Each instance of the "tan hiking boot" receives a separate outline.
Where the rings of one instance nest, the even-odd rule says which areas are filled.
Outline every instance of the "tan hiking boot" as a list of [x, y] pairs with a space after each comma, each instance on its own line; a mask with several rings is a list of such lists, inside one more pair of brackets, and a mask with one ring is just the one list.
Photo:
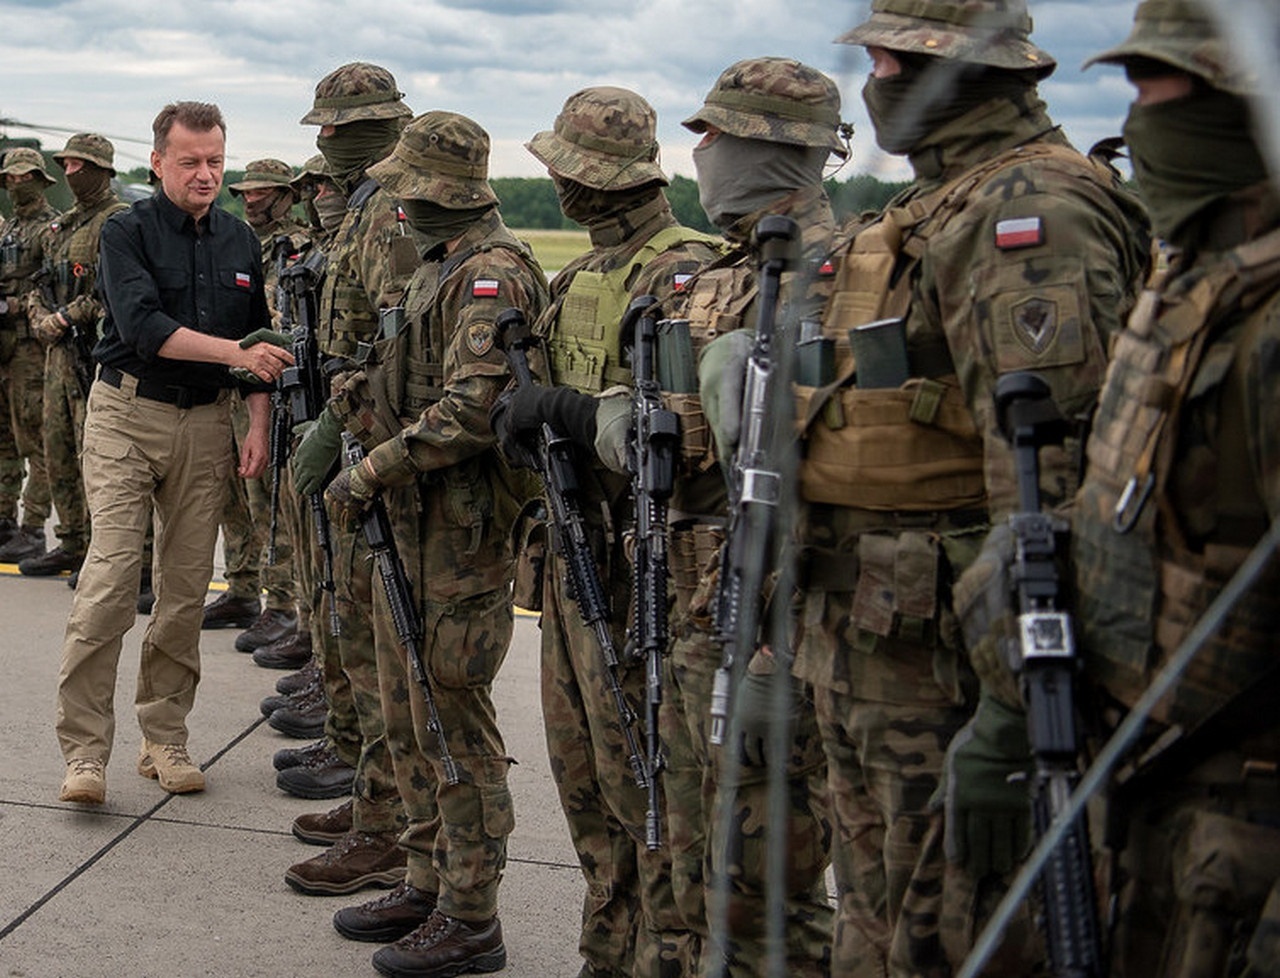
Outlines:
[[87, 804], [102, 804], [106, 797], [105, 766], [101, 760], [87, 758], [77, 758], [67, 762], [66, 772], [60, 789], [59, 800]]
[[178, 744], [156, 744], [144, 739], [142, 743], [138, 765], [138, 773], [144, 776], [157, 779], [163, 789], [171, 793], [187, 793], [201, 791], [205, 789], [205, 777], [191, 759], [186, 746]]

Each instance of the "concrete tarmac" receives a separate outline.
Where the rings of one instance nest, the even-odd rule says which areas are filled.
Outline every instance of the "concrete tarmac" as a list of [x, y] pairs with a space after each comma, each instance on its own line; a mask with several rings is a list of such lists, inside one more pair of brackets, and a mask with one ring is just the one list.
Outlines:
[[[209, 787], [202, 793], [172, 797], [135, 770], [140, 735], [132, 706], [140, 643], [147, 619], [140, 616], [124, 642], [116, 692], [117, 729], [104, 806], [81, 806], [56, 801], [64, 769], [54, 730], [57, 678], [63, 630], [73, 597], [65, 578], [24, 579], [11, 565], [0, 565], [0, 945], [0, 976], [7, 978], [304, 978], [376, 975], [369, 958], [379, 945], [347, 942], [331, 926], [334, 911], [384, 894], [370, 889], [349, 896], [309, 897], [289, 889], [282, 876], [290, 865], [324, 851], [294, 840], [289, 825], [298, 814], [324, 810], [339, 803], [299, 800], [278, 790], [271, 758], [278, 748], [303, 745], [266, 726], [258, 705], [284, 673], [256, 667], [250, 656], [233, 650], [236, 629], [202, 632], [202, 679], [189, 721], [191, 754], [205, 771]], [[584, 887], [549, 770], [540, 710], [537, 619], [521, 616], [494, 695], [509, 753], [519, 761], [509, 774], [517, 813], [499, 904], [509, 962], [502, 975], [536, 978], [576, 975], [582, 962], [576, 952]]]

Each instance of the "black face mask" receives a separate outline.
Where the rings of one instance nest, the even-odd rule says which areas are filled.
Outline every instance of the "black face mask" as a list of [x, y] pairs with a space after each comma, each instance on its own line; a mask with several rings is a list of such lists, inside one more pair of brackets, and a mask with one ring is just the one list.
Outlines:
[[1158, 234], [1175, 247], [1186, 247], [1195, 236], [1195, 218], [1219, 201], [1267, 178], [1267, 168], [1252, 134], [1251, 115], [1244, 98], [1214, 89], [1207, 89], [1182, 98], [1146, 106], [1131, 105], [1123, 130], [1133, 164], [1134, 176]]
[[74, 173], [67, 174], [66, 179], [69, 187], [78, 201], [87, 201], [95, 199], [103, 193], [109, 185], [111, 174], [105, 169], [86, 161], [81, 168]]
[[903, 67], [898, 74], [884, 78], [871, 77], [866, 82], [862, 94], [880, 148], [894, 155], [908, 155], [933, 132], [997, 97], [1018, 98], [1035, 84], [1030, 73], [1003, 71], [979, 65], [923, 56], [894, 53]]

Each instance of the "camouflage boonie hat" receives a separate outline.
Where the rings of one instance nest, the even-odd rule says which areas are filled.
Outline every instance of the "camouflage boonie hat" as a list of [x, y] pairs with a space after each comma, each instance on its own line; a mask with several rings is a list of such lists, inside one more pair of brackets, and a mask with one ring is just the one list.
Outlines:
[[497, 203], [498, 199], [487, 180], [487, 168], [490, 145], [489, 135], [473, 120], [453, 112], [431, 111], [415, 118], [405, 127], [392, 153], [366, 172], [391, 194], [399, 199], [426, 200], [451, 209], [469, 209]]
[[656, 113], [648, 102], [636, 93], [617, 87], [599, 86], [584, 89], [570, 96], [555, 121], [553, 130], [539, 132], [524, 146], [538, 159], [558, 175], [599, 190], [623, 190], [654, 182], [665, 185], [669, 182], [657, 163], [659, 147], [656, 137]]
[[237, 195], [247, 190], [284, 188], [293, 191], [292, 183], [293, 175], [292, 169], [282, 161], [269, 158], [250, 162], [247, 166], [244, 179], [227, 187], [229, 191]]
[[1145, 0], [1137, 6], [1132, 30], [1123, 43], [1088, 59], [1084, 64], [1086, 68], [1098, 63], [1121, 64], [1136, 57], [1165, 63], [1178, 70], [1200, 77], [1215, 88], [1237, 95], [1250, 95], [1256, 90], [1256, 83], [1232, 57], [1212, 20], [1199, 5], [1188, 0]]
[[683, 121], [682, 125], [697, 133], [705, 132], [708, 125], [735, 136], [803, 146], [826, 147], [844, 159], [849, 152], [838, 136], [840, 101], [839, 91], [833, 81], [821, 72], [792, 59], [764, 57], [739, 61], [722, 72], [697, 113]]
[[312, 109], [300, 120], [301, 124], [338, 125], [360, 120], [412, 117], [412, 111], [401, 101], [403, 94], [398, 89], [394, 77], [387, 69], [366, 62], [353, 62], [338, 68], [324, 77], [316, 86]]
[[117, 172], [114, 168], [114, 148], [112, 143], [101, 135], [89, 133], [80, 133], [70, 137], [64, 149], [53, 154], [54, 160], [60, 163], [69, 158], [78, 158], [94, 164], [108, 171], [114, 176]]
[[837, 42], [933, 56], [1009, 70], [1032, 71], [1041, 79], [1048, 77], [1056, 67], [1056, 59], [1029, 41], [1033, 23], [1024, 0], [872, 0], [870, 19], [838, 38]]
[[0, 169], [0, 175], [34, 173], [41, 182], [48, 186], [53, 184], [57, 181], [45, 171], [45, 163], [42, 155], [38, 150], [28, 147], [15, 147], [4, 154], [2, 159], [3, 165]]

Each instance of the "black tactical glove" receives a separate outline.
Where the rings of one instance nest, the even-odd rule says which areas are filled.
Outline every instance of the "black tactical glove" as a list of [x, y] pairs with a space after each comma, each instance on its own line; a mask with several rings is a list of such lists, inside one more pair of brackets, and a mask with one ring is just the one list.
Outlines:
[[549, 423], [556, 433], [593, 452], [596, 432], [596, 398], [566, 387], [545, 387], [528, 384], [502, 393], [490, 411], [490, 423], [503, 453], [511, 463], [527, 465], [542, 424]]

